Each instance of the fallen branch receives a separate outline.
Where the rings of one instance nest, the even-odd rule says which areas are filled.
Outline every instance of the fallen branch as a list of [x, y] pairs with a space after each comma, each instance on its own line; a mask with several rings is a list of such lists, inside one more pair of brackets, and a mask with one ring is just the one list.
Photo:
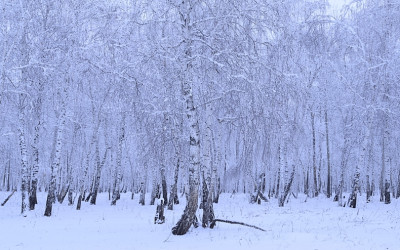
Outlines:
[[265, 232], [266, 230], [263, 229], [259, 227], [252, 225], [241, 222], [232, 221], [219, 219], [214, 219], [210, 225], [211, 230], [216, 224], [216, 222], [220, 222], [232, 224], [236, 224], [245, 226], [257, 229]]
[[14, 189], [10, 195], [5, 199], [1, 205], [2, 206], [4, 206], [16, 191], [16, 189]]

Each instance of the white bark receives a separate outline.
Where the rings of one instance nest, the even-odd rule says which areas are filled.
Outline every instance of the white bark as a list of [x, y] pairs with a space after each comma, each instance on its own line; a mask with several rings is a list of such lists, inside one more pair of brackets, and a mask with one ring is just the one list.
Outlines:
[[121, 126], [119, 134], [118, 145], [116, 162], [115, 171], [115, 177], [114, 188], [113, 192], [111, 205], [116, 205], [116, 201], [119, 199], [120, 193], [120, 186], [122, 175], [121, 173], [122, 169], [122, 153], [123, 145], [125, 137], [125, 113], [123, 113], [122, 116]]
[[52, 205], [55, 201], [55, 197], [57, 177], [58, 170], [60, 166], [63, 146], [64, 129], [66, 121], [66, 105], [64, 100], [62, 100], [60, 113], [59, 115], [56, 135], [56, 144], [55, 155], [54, 160], [51, 166], [51, 177], [48, 195], [47, 198], [46, 205], [45, 216], [51, 216], [52, 212]]
[[200, 156], [200, 146], [199, 133], [200, 135], [197, 112], [194, 104], [193, 89], [192, 55], [192, 32], [191, 19], [190, 21], [191, 15], [192, 1], [188, 0], [183, 0], [180, 6], [180, 12], [182, 24], [182, 33], [184, 40], [184, 54], [183, 58], [185, 62], [185, 66], [184, 75], [182, 81], [183, 96], [186, 103], [186, 113], [189, 126], [189, 131], [190, 135], [189, 142], [189, 192], [187, 204], [185, 208], [184, 213], [176, 225], [172, 230], [173, 235], [181, 235], [186, 234], [192, 224], [195, 223], [196, 218], [195, 214], [198, 206], [199, 178]]
[[20, 122], [19, 127], [19, 142], [21, 157], [21, 193], [22, 199], [21, 210], [21, 214], [25, 216], [26, 209], [27, 205], [27, 196], [28, 174], [28, 156], [26, 144], [25, 131], [25, 120], [24, 115], [23, 108], [20, 108], [19, 113], [19, 118]]

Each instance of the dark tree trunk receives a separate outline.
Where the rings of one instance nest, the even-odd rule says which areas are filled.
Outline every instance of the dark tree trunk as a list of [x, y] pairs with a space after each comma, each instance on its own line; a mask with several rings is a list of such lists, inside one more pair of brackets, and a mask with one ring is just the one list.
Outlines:
[[85, 202], [89, 202], [89, 201], [93, 194], [93, 192], [89, 192], [88, 196], [85, 198]]
[[369, 202], [370, 202], [370, 198], [372, 195], [372, 191], [370, 182], [369, 175], [366, 175], [366, 201]]
[[334, 202], [339, 201], [340, 191], [341, 187], [339, 186], [341, 186], [340, 182], [339, 184], [336, 188], [335, 191], [335, 195], [333, 200]]
[[[96, 174], [95, 176], [93, 188], [92, 195], [90, 202], [91, 205], [95, 205], [96, 203], [97, 196], [100, 183], [101, 172], [106, 161], [107, 156], [108, 148], [107, 148], [104, 153], [104, 155], [102, 160], [101, 163], [99, 158], [97, 161]], [[100, 150], [99, 149], [97, 144], [96, 151]], [[96, 152], [96, 155], [100, 154], [98, 153], [100, 152]], [[98, 157], [97, 155], [96, 157]]]
[[212, 194], [210, 193], [209, 192], [207, 201], [204, 205], [203, 203], [203, 216], [202, 225], [203, 227], [207, 227], [210, 226], [210, 225], [215, 218], [214, 213], [213, 207]]
[[209, 226], [211, 222], [215, 219], [214, 215], [212, 197], [212, 192], [209, 192], [208, 185], [207, 183], [211, 183], [211, 179], [209, 175], [207, 178], [207, 182], [204, 176], [204, 171], [203, 174], [203, 181], [202, 186], [203, 184], [202, 193], [202, 202], [199, 209], [203, 209], [203, 212], [202, 225], [204, 228]]
[[325, 121], [326, 139], [326, 144], [327, 162], [327, 198], [330, 198], [332, 194], [331, 174], [331, 169], [330, 156], [329, 137], [328, 117], [328, 114], [326, 108], [325, 111]]
[[209, 192], [208, 189], [204, 176], [204, 172], [203, 171], [203, 175], [202, 178], [203, 176], [202, 191], [201, 202], [199, 208], [199, 209], [203, 209], [205, 204], [207, 203], [208, 197]]
[[266, 189], [266, 180], [265, 173], [263, 173], [262, 176], [261, 192], [262, 193], [264, 194]]
[[6, 186], [6, 191], [9, 192], [11, 188], [10, 187], [10, 183], [11, 167], [11, 162], [9, 158], [8, 163], [7, 175], [6, 180], [7, 180], [6, 183], [7, 183]]
[[57, 196], [57, 199], [60, 204], [63, 203], [64, 200], [69, 190], [69, 186], [63, 186], [63, 187], [60, 192]]
[[188, 201], [182, 216], [175, 226], [172, 229], [172, 234], [175, 235], [182, 235], [186, 234], [192, 224], [194, 227], [198, 227], [198, 221], [195, 214], [197, 209], [198, 203], [198, 185], [190, 185], [189, 190]]
[[[70, 157], [67, 156], [67, 173], [68, 185], [67, 183], [68, 189], [68, 193], [67, 191], [68, 197], [68, 206], [72, 206], [73, 204], [73, 191], [74, 193], [73, 186], [72, 168], [70, 165], [70, 163], [69, 161]], [[70, 155], [72, 156], [72, 150]]]
[[167, 192], [167, 186], [165, 174], [165, 168], [162, 168], [161, 171], [161, 184], [163, 200], [163, 206], [165, 206], [166, 205], [168, 201]]
[[348, 205], [348, 206], [352, 208], [356, 208], [357, 198], [357, 193], [351, 193], [349, 198]]
[[304, 183], [304, 194], [306, 194], [308, 198], [309, 192], [309, 170], [307, 169], [306, 175]]
[[374, 178], [372, 178], [371, 185], [371, 195], [372, 197], [375, 193], [375, 189], [376, 189]]
[[157, 203], [156, 212], [156, 214], [154, 220], [154, 224], [163, 224], [165, 222], [164, 209], [164, 201], [163, 199], [159, 199]]
[[[279, 197], [280, 189], [281, 175], [281, 171], [280, 167], [281, 169], [280, 165], [278, 168], [277, 177], [277, 181], [275, 193], [275, 198], [278, 198]], [[280, 163], [280, 153], [279, 154], [279, 160], [278, 160]], [[279, 146], [278, 152], [280, 152], [280, 151], [280, 147]]]
[[390, 184], [388, 180], [385, 180], [385, 185], [384, 196], [384, 200], [385, 204], [389, 204], [391, 203], [390, 190]]
[[81, 203], [83, 198], [81, 193], [78, 198], [76, 210], [80, 210], [81, 208]]
[[318, 195], [318, 188], [317, 173], [316, 154], [316, 141], [315, 122], [315, 116], [313, 112], [311, 112], [312, 138], [313, 156], [313, 181], [314, 183], [313, 188], [313, 192], [312, 196], [315, 197], [319, 196]]
[[31, 186], [29, 194], [29, 208], [30, 210], [34, 210], [37, 203], [37, 178], [32, 178]]
[[264, 173], [260, 175], [258, 180], [258, 184], [254, 193], [254, 194], [251, 195], [250, 199], [250, 203], [254, 203], [261, 204], [261, 200], [268, 202], [268, 199], [264, 196], [262, 191], [261, 191], [263, 188], [263, 180], [265, 180], [265, 175]]
[[397, 189], [396, 198], [397, 200], [400, 196], [400, 169], [399, 171], [397, 183]]
[[177, 192], [178, 175], [179, 173], [179, 158], [175, 169], [174, 178], [174, 183], [171, 187], [169, 200], [168, 203], [168, 210], [173, 210], [173, 205], [175, 204], [179, 204], [179, 200]]
[[295, 172], [295, 168], [293, 165], [293, 169], [288, 182], [284, 187], [284, 192], [280, 198], [279, 201], [279, 207], [283, 207], [286, 200], [290, 192], [292, 184], [294, 179]]
[[357, 198], [357, 193], [359, 189], [359, 180], [360, 174], [359, 169], [360, 168], [356, 167], [356, 172], [353, 180], [352, 189], [352, 193], [350, 195], [348, 205], [352, 208], [356, 208]]
[[140, 195], [139, 204], [144, 205], [145, 205], [145, 186], [144, 182], [141, 182], [140, 189], [139, 188]]
[[155, 204], [155, 200], [160, 197], [160, 185], [158, 184], [154, 181], [153, 182], [153, 187], [151, 195], [150, 205], [154, 205]]
[[[220, 177], [218, 177], [217, 181], [217, 185], [215, 193], [213, 202], [216, 203], [220, 202], [219, 201], [219, 197], [221, 192], [221, 184]], [[264, 187], [265, 189], [265, 186]]]
[[45, 211], [44, 216], [51, 216], [52, 212], [52, 206], [55, 201], [55, 190], [49, 190], [46, 202], [46, 207]]
[[80, 176], [79, 183], [79, 197], [77, 202], [77, 206], [76, 209], [80, 211], [81, 205], [82, 200], [84, 200], [86, 191], [85, 188], [85, 180], [88, 172], [89, 166], [89, 153], [87, 153], [86, 157], [86, 161], [84, 171], [82, 176]]
[[385, 201], [385, 195], [386, 187], [385, 189], [386, 182], [384, 182], [388, 180], [385, 180], [385, 173], [386, 169], [385, 162], [386, 155], [385, 148], [385, 139], [383, 135], [382, 140], [382, 156], [381, 163], [382, 161], [380, 181], [379, 185], [380, 191], [380, 201], [383, 202]]
[[73, 199], [73, 192], [72, 188], [69, 188], [68, 195], [68, 206], [72, 206], [74, 202]]

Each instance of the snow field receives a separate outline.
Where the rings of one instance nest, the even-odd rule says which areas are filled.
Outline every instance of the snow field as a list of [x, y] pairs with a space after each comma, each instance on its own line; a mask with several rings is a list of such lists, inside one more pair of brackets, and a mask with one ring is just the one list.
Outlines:
[[[173, 211], [165, 210], [166, 224], [154, 225], [155, 206], [142, 206], [138, 204], [139, 195], [135, 195], [135, 200], [130, 200], [130, 193], [122, 194], [116, 206], [109, 206], [108, 194], [99, 194], [98, 204], [94, 206], [84, 202], [80, 211], [75, 210], [75, 206], [69, 206], [65, 204], [55, 204], [51, 218], [43, 216], [46, 197], [45, 193], [38, 193], [39, 203], [35, 211], [29, 211], [26, 219], [20, 215], [20, 194], [16, 193], [4, 207], [0, 207], [0, 249], [47, 249], [51, 250], [62, 249], [180, 249], [286, 249], [400, 249], [400, 206], [398, 200], [393, 200], [389, 206], [379, 202], [379, 197], [374, 197], [371, 203], [364, 203], [364, 196], [359, 197], [358, 204], [356, 209], [338, 207], [336, 203], [323, 197], [308, 199], [300, 195], [298, 199], [291, 198], [284, 208], [279, 208], [277, 200], [273, 199], [260, 205], [249, 204], [247, 195], [240, 194], [221, 194], [220, 203], [214, 205], [216, 218], [245, 222], [264, 228], [266, 232], [238, 225], [218, 223], [215, 229], [191, 228], [185, 236], [175, 236], [169, 233], [181, 215], [185, 204], [181, 196], [181, 204], [175, 206]], [[8, 193], [0, 191], [0, 201], [4, 200]], [[197, 210], [200, 218], [201, 210]]]

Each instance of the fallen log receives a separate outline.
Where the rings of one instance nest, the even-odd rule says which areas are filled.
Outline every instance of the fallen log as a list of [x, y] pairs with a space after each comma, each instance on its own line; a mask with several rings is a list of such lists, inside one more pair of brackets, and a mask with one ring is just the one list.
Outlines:
[[5, 199], [1, 205], [2, 206], [4, 206], [7, 202], [12, 196], [16, 191], [16, 189], [14, 189], [10, 195]]
[[265, 232], [266, 230], [263, 229], [259, 227], [245, 223], [241, 222], [226, 220], [219, 219], [215, 219], [211, 222], [210, 226], [211, 230], [216, 224], [216, 222], [221, 222], [230, 224], [234, 224], [241, 225], [257, 229]]

